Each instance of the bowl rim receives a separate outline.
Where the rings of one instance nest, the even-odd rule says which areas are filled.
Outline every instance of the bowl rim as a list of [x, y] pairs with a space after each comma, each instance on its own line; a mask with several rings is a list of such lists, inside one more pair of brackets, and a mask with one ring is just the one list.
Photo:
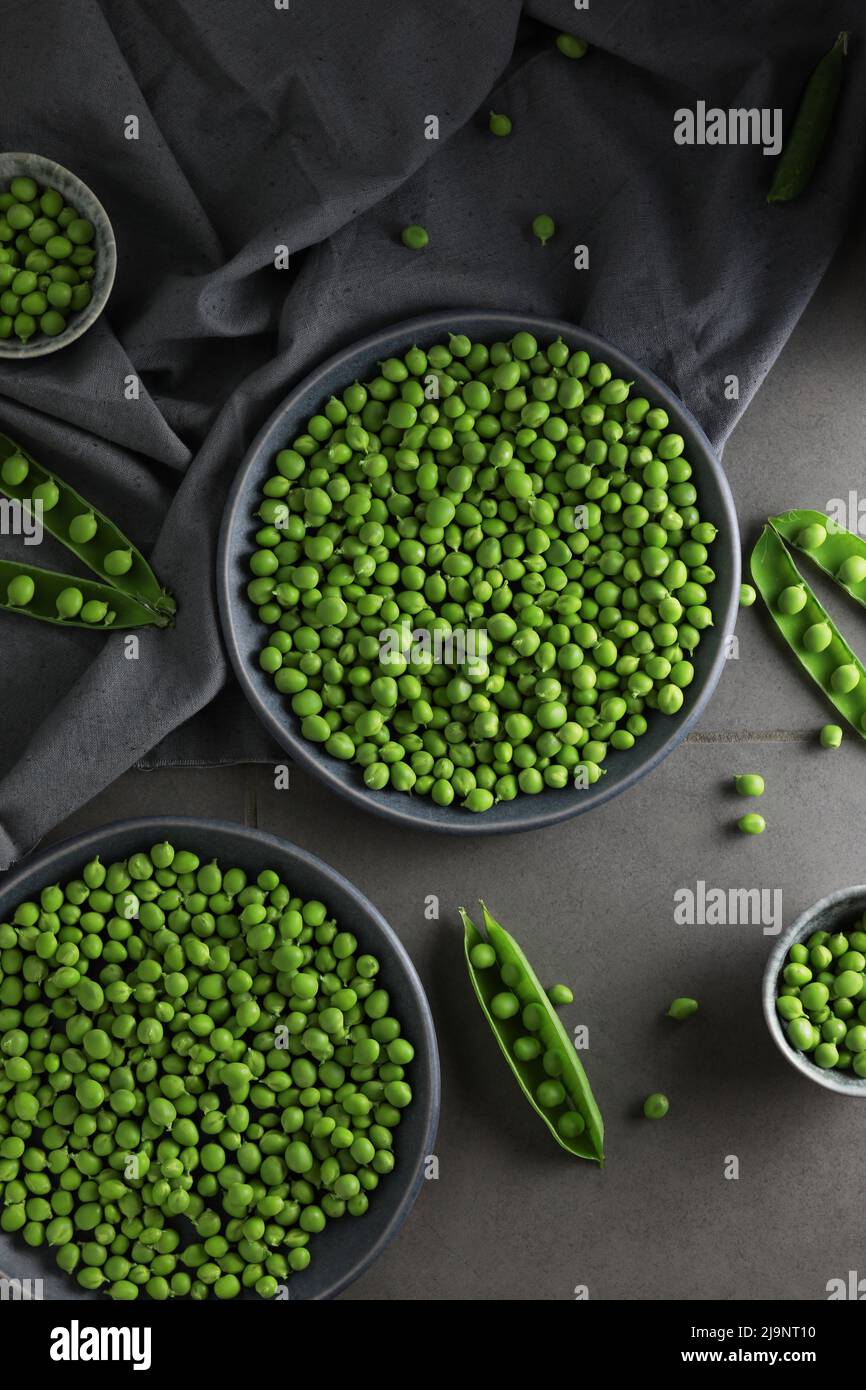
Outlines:
[[45, 177], [58, 168], [77, 188], [91, 204], [89, 211], [104, 219], [104, 226], [98, 230], [99, 250], [106, 255], [106, 276], [99, 295], [94, 295], [90, 303], [57, 337], [15, 346], [0, 339], [0, 358], [9, 361], [23, 361], [47, 355], [68, 346], [90, 329], [103, 313], [113, 289], [117, 270], [117, 245], [113, 225], [103, 204], [87, 183], [75, 172], [48, 156], [34, 152], [1, 150], [0, 160], [20, 160], [34, 167], [34, 176]]
[[866, 1078], [859, 1078], [821, 1069], [792, 1047], [785, 1036], [775, 1005], [777, 981], [789, 948], [810, 934], [814, 920], [825, 913], [851, 907], [853, 916], [855, 904], [860, 903], [859, 912], [866, 911], [866, 884], [835, 890], [805, 909], [790, 926], [776, 940], [769, 954], [762, 979], [762, 1007], [769, 1032], [781, 1053], [794, 1068], [813, 1082], [838, 1094], [859, 1098], [866, 1098]]
[[[431, 1074], [426, 1095], [415, 1100], [423, 1112], [423, 1155], [434, 1153], [441, 1108], [441, 1068], [436, 1032], [430, 1002], [411, 957], [397, 934], [382, 913], [353, 882], [314, 853], [271, 832], [227, 820], [209, 817], [168, 814], [110, 821], [51, 843], [33, 853], [0, 879], [0, 918], [7, 904], [21, 893], [21, 887], [62, 861], [80, 857], [133, 833], [153, 837], [206, 835], [210, 830], [230, 835], [254, 852], [269, 850], [304, 866], [330, 884], [336, 885], [353, 900], [360, 913], [371, 920], [389, 947], [396, 971], [402, 974], [418, 1008], [422, 1032], [418, 1044], [424, 1048]], [[389, 1220], [373, 1245], [309, 1301], [330, 1301], [360, 1277], [378, 1259], [398, 1233], [411, 1212], [425, 1180], [423, 1157], [401, 1196]]]
[[[626, 790], [659, 765], [685, 737], [703, 713], [716, 688], [725, 665], [727, 638], [733, 634], [738, 611], [741, 568], [739, 528], [731, 488], [713, 445], [693, 414], [666, 383], [620, 348], [591, 331], [565, 320], [501, 310], [457, 308], [428, 313], [387, 325], [331, 354], [297, 382], [272, 412], [246, 452], [227, 495], [217, 547], [217, 598], [222, 634], [233, 669], [251, 709], [277, 742], [304, 769], [357, 806], [398, 825], [457, 835], [505, 834], [540, 829], [594, 809]], [[411, 340], [464, 326], [476, 335], [519, 331], [515, 324], [542, 336], [576, 338], [594, 354], [612, 354], [692, 431], [702, 451], [701, 463], [711, 471], [719, 496], [726, 531], [719, 533], [731, 566], [731, 588], [714, 630], [720, 633], [717, 648], [699, 694], [687, 711], [671, 720], [671, 730], [660, 746], [618, 781], [605, 787], [603, 777], [569, 804], [543, 805], [545, 796], [523, 798], [530, 804], [521, 813], [511, 810], [508, 819], [492, 820], [493, 812], [486, 815], [450, 814], [439, 819], [416, 814], [411, 797], [401, 796], [401, 804], [392, 804], [386, 795], [369, 791], [360, 780], [343, 781], [335, 767], [268, 707], [256, 678], [263, 675], [246, 660], [239, 639], [233, 569], [235, 551], [231, 542], [239, 525], [249, 525], [249, 516], [239, 514], [247, 480], [265, 444], [284, 419], [303, 399], [315, 393], [324, 377], [361, 353], [368, 355], [393, 344], [394, 337]]]

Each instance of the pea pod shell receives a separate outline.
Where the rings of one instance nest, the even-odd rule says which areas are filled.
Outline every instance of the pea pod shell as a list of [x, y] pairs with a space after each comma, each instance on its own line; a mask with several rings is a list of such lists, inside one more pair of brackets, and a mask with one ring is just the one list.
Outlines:
[[767, 198], [767, 202], [785, 202], [794, 199], [806, 188], [822, 151], [838, 100], [844, 73], [844, 59], [847, 48], [847, 33], [842, 32], [832, 49], [818, 62], [807, 83], [792, 125], [777, 163]]
[[[792, 546], [804, 553], [826, 574], [862, 606], [866, 607], [866, 579], [856, 584], [848, 584], [838, 578], [838, 572], [844, 561], [856, 555], [866, 561], [866, 540], [844, 528], [821, 512], [807, 509], [797, 509], [769, 518], [769, 523], [788, 545]], [[821, 546], [806, 549], [798, 544], [797, 536], [809, 525], [821, 525], [827, 530], [827, 537]]]
[[[53, 482], [58, 489], [59, 499], [55, 507], [43, 510], [42, 519], [45, 529], [73, 553], [106, 584], [167, 615], [172, 616], [177, 608], [174, 599], [165, 591], [148, 563], [117, 526], [60, 478], [43, 467], [28, 452], [5, 435], [0, 434], [0, 465], [11, 455], [20, 454], [29, 464], [29, 474], [22, 485], [10, 486], [0, 476], [0, 492], [24, 505], [30, 500], [34, 487], [40, 483]], [[83, 546], [70, 540], [68, 528], [72, 519], [83, 513], [92, 513], [97, 523], [97, 530], [93, 539]], [[109, 576], [96, 561], [115, 550], [131, 552], [132, 564], [127, 574], [120, 576]]]
[[[866, 730], [861, 725], [861, 720], [866, 714], [866, 671], [798, 570], [783, 540], [774, 527], [767, 523], [753, 550], [751, 560], [752, 576], [777, 627], [800, 662], [828, 699], [859, 734], [866, 739]], [[803, 635], [809, 627], [822, 622], [827, 624], [832, 633], [830, 645], [820, 653], [809, 652], [803, 645]], [[830, 686], [830, 677], [838, 666], [852, 664], [860, 675], [858, 685], [848, 693], [834, 692]], [[794, 615], [779, 612], [778, 599], [782, 590], [792, 586], [801, 586], [806, 596], [805, 607]]]
[[[543, 1121], [558, 1144], [572, 1155], [603, 1164], [603, 1121], [584, 1070], [573, 1045], [545, 991], [517, 941], [491, 917], [482, 903], [487, 939], [498, 957], [496, 965], [487, 970], [476, 970], [470, 959], [471, 949], [485, 940], [466, 912], [460, 909], [464, 927], [464, 948], [469, 976], [480, 1005], [499, 1046], [526, 1099]], [[538, 1064], [518, 1062], [513, 1053], [513, 1042], [526, 1032], [519, 1018], [499, 1021], [491, 1012], [490, 1001], [501, 988], [499, 972], [504, 965], [515, 965], [521, 974], [518, 983], [510, 987], [523, 1007], [536, 1003], [543, 1012], [543, 1023], [537, 1034], [545, 1050], [554, 1050], [561, 1056], [563, 1067], [560, 1078], [570, 1104], [583, 1117], [586, 1127], [582, 1134], [572, 1139], [562, 1138], [550, 1113], [541, 1107], [536, 1100], [528, 1074], [537, 1065], [539, 1082], [546, 1076]]]
[[[152, 625], [167, 626], [170, 619], [109, 586], [95, 581], [0, 559], [0, 610], [67, 627], [77, 627], [91, 631], [124, 630]], [[70, 619], [59, 617], [55, 601], [62, 590], [76, 587], [81, 593], [85, 603], [92, 600], [106, 603], [113, 616], [111, 622], [87, 623], [78, 618]], [[31, 577], [37, 586], [32, 600], [25, 606], [12, 605], [6, 600], [9, 582], [20, 577]]]

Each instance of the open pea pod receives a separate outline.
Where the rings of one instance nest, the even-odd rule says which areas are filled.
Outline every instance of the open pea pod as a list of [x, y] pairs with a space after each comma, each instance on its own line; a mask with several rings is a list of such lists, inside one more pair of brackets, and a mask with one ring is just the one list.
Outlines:
[[866, 540], [843, 527], [821, 512], [807, 509], [797, 509], [769, 518], [769, 524], [790, 545], [807, 555], [814, 564], [832, 579], [862, 606], [866, 607]]
[[866, 735], [866, 671], [798, 570], [781, 536], [772, 524], [766, 524], [751, 554], [751, 574], [777, 627], [800, 662], [828, 699], [862, 738]]
[[[474, 947], [485, 944], [485, 938], [462, 907], [460, 911], [464, 926], [464, 950], [470, 979], [479, 1002], [499, 1046], [526, 1099], [545, 1124], [557, 1143], [572, 1155], [603, 1164], [603, 1121], [585, 1072], [574, 1047], [546, 993], [519, 944], [490, 914], [482, 903], [487, 944], [495, 951], [496, 962], [486, 969], [472, 964], [471, 953]], [[515, 995], [521, 1006], [520, 1013], [509, 1019], [498, 1018], [491, 1007], [494, 997], [505, 990]], [[554, 1078], [560, 1082], [566, 1094], [560, 1105], [545, 1106], [537, 1098], [538, 1087]], [[515, 1043], [529, 1034], [541, 1044], [538, 1056], [526, 1062], [515, 1055]], [[533, 1005], [532, 1027], [523, 1021], [523, 1011]], [[545, 1059], [554, 1063], [551, 1071], [544, 1065]], [[578, 1115], [579, 1121], [563, 1117]], [[573, 1132], [583, 1122], [579, 1133]]]
[[[148, 563], [116, 525], [95, 509], [79, 494], [60, 478], [46, 469], [12, 439], [0, 433], [0, 492], [26, 506], [34, 502], [34, 495], [42, 500], [42, 518], [45, 529], [73, 553], [106, 584], [169, 620], [177, 610], [175, 600], [162, 586]], [[112, 559], [106, 569], [106, 560], [110, 555]]]
[[[168, 626], [169, 618], [107, 585], [91, 580], [0, 559], [0, 610], [9, 612], [66, 627], [76, 627], [92, 630], [125, 630], [146, 626]], [[80, 608], [76, 602], [69, 607], [70, 616], [63, 616], [58, 606], [59, 596], [77, 593], [81, 598]], [[25, 582], [24, 601], [16, 601], [16, 587]], [[89, 614], [93, 615], [92, 621], [86, 620]]]

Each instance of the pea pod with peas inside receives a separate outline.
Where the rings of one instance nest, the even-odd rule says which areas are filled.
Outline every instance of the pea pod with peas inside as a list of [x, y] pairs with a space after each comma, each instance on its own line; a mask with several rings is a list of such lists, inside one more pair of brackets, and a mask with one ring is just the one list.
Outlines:
[[866, 540], [843, 527], [822, 512], [806, 509], [796, 509], [769, 518], [769, 523], [787, 544], [806, 554], [813, 563], [861, 605], [866, 607]]
[[[34, 581], [36, 609], [29, 604], [6, 603], [6, 585], [0, 594], [4, 607], [50, 621], [68, 621], [61, 614], [50, 620], [40, 608], [38, 596], [44, 587], [50, 595], [55, 590], [51, 581], [58, 577], [100, 603], [110, 599], [109, 609], [115, 611], [120, 627], [151, 625], [169, 626], [176, 610], [175, 601], [159, 582], [150, 565], [115, 524], [97, 510], [64, 481], [47, 470], [13, 440], [0, 433], [0, 493], [31, 510], [40, 502], [42, 526], [99, 577], [99, 585], [55, 575], [29, 566], [18, 566]], [[7, 584], [20, 576], [10, 574]], [[27, 586], [16, 586], [22, 593]]]
[[22, 614], [41, 621], [89, 629], [130, 629], [151, 625], [155, 622], [153, 612], [135, 599], [110, 587], [91, 580], [0, 559], [0, 610]]
[[[464, 926], [464, 948], [470, 979], [479, 1002], [501, 1050], [524, 1095], [560, 1146], [573, 1155], [603, 1164], [604, 1123], [576, 1050], [558, 1017], [552, 999], [543, 988], [519, 944], [491, 915], [482, 903], [486, 940], [463, 908], [459, 909]], [[549, 994], [561, 998], [557, 987]]]
[[861, 736], [866, 738], [866, 671], [798, 570], [780, 534], [773, 524], [767, 524], [751, 555], [751, 569], [754, 580], [779, 630], [803, 666], [835, 707]]

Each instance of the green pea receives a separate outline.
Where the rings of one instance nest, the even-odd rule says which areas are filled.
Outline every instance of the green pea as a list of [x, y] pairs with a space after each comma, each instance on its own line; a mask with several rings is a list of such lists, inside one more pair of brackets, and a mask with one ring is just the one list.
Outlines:
[[697, 1001], [688, 997], [679, 997], [673, 1000], [667, 1011], [667, 1016], [678, 1021], [682, 1021], [689, 1018], [698, 1011], [699, 1006]]
[[765, 786], [764, 778], [759, 774], [749, 773], [751, 774], [737, 774], [734, 779], [736, 790], [739, 795], [750, 797], [758, 797], [764, 794]]
[[67, 587], [59, 592], [56, 599], [56, 609], [59, 616], [65, 619], [74, 619], [80, 614], [84, 603], [84, 597], [80, 590], [74, 587]]
[[512, 131], [512, 121], [507, 115], [491, 111], [488, 124], [488, 128], [493, 135], [500, 137], [504, 137], [510, 135]]
[[643, 1108], [643, 1112], [646, 1118], [657, 1119], [665, 1117], [669, 1110], [669, 1100], [663, 1093], [653, 1093], [646, 1098]]
[[410, 224], [404, 228], [401, 234], [401, 240], [405, 246], [410, 249], [419, 250], [425, 248], [429, 242], [429, 235], [424, 227], [417, 224]]
[[763, 816], [756, 813], [748, 813], [741, 817], [737, 824], [741, 832], [750, 835], [760, 835], [766, 830], [766, 822]]

